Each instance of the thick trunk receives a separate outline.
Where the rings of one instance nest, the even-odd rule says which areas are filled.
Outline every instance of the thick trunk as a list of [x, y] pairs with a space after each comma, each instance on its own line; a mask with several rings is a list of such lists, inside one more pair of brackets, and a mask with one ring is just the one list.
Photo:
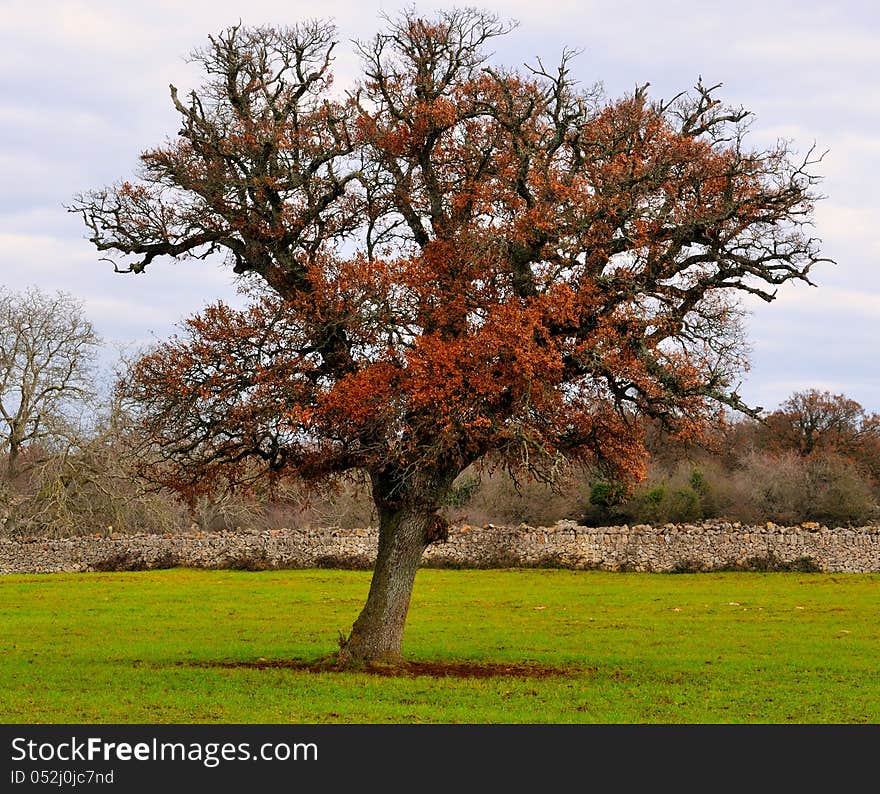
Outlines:
[[428, 544], [437, 537], [438, 517], [432, 510], [404, 509], [380, 509], [378, 553], [367, 602], [353, 626], [350, 636], [340, 649], [338, 660], [340, 665], [354, 667], [372, 663], [398, 663], [401, 658], [401, 642], [415, 576], [423, 553]]

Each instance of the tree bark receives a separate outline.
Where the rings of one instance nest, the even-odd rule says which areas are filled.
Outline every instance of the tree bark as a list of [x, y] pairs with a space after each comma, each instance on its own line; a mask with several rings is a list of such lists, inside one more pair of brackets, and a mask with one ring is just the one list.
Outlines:
[[415, 577], [423, 552], [429, 543], [438, 538], [436, 532], [438, 517], [433, 511], [415, 508], [379, 509], [379, 540], [378, 553], [367, 602], [353, 626], [350, 636], [339, 650], [338, 663], [346, 667], [358, 667], [373, 663], [396, 664], [401, 661], [401, 643]]

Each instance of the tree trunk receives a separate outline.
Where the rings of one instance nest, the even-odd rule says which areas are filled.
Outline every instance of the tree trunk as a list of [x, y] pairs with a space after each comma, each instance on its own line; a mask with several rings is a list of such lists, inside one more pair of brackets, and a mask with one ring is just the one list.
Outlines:
[[20, 450], [20, 445], [16, 442], [14, 438], [10, 438], [8, 443], [9, 445], [9, 450], [6, 463], [6, 479], [11, 485], [15, 479], [17, 474], [17, 462]]
[[341, 666], [356, 667], [372, 663], [395, 664], [401, 660], [401, 643], [415, 576], [423, 553], [428, 544], [437, 538], [436, 531], [438, 516], [432, 511], [423, 508], [379, 509], [379, 541], [378, 552], [367, 602], [353, 626], [350, 636], [340, 649], [338, 661]]
[[11, 537], [17, 530], [17, 517], [19, 506], [15, 498], [16, 489], [14, 483], [17, 473], [17, 461], [21, 446], [15, 440], [14, 427], [9, 440], [9, 450], [6, 463], [5, 490], [6, 513], [3, 525], [3, 533]]

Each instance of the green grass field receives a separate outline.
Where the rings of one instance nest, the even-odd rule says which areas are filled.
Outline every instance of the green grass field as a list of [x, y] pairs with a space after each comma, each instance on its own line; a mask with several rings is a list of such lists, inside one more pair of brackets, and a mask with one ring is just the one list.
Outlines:
[[338, 632], [348, 630], [366, 595], [368, 573], [324, 570], [267, 572], [168, 570], [154, 572], [0, 577], [0, 722], [306, 722], [823, 722], [880, 722], [880, 575], [723, 573], [691, 575], [633, 574], [555, 570], [466, 571], [421, 570], [418, 577], [403, 651], [409, 659], [441, 662], [522, 663], [559, 668], [548, 677], [502, 676], [483, 678], [392, 676], [209, 665], [220, 662], [319, 658], [333, 651]]

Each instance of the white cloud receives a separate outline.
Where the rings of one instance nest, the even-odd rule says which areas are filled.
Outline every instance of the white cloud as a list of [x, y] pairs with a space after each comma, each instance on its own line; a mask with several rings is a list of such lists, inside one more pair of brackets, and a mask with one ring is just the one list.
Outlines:
[[836, 29], [788, 29], [784, 31], [765, 32], [767, 27], [763, 26], [750, 37], [737, 39], [733, 50], [734, 54], [764, 62], [781, 62], [788, 66], [804, 64], [811, 68], [819, 67], [828, 75], [826, 64], [831, 63], [838, 67], [845, 65], [849, 68], [873, 67], [880, 63], [880, 50], [876, 36], [869, 31], [857, 30], [847, 26]]
[[[767, 311], [775, 311], [777, 316], [798, 314], [811, 315], [818, 318], [849, 317], [856, 315], [863, 315], [867, 318], [880, 319], [880, 289], [876, 292], [822, 286], [814, 289], [792, 289], [780, 291], [774, 306]], [[878, 323], [878, 335], [880, 335], [880, 323]]]
[[875, 268], [874, 283], [880, 288], [880, 240], [877, 233], [880, 226], [880, 206], [846, 206], [826, 199], [818, 204], [816, 210], [816, 231], [831, 247], [858, 252], [858, 259], [862, 261], [870, 261]]

